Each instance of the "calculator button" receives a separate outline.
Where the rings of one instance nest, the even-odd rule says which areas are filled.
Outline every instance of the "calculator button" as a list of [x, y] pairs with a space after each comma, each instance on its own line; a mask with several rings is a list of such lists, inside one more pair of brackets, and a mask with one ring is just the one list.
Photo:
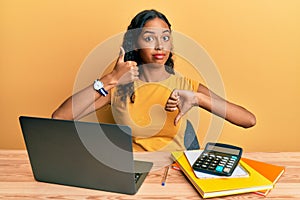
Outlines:
[[234, 166], [232, 165], [234, 164], [229, 163], [225, 166], [230, 167]]
[[213, 166], [209, 166], [208, 169], [213, 170], [216, 168]]
[[228, 173], [230, 172], [231, 168], [225, 167], [223, 171], [223, 172]]
[[237, 160], [237, 157], [235, 156], [231, 156], [232, 159]]
[[197, 167], [201, 166], [200, 165], [200, 163], [195, 163], [194, 165]]
[[211, 166], [216, 167], [217, 165], [218, 164], [212, 163]]
[[222, 172], [223, 170], [223, 166], [217, 166], [215, 170], [219, 172]]
[[200, 166], [202, 167], [200, 168], [202, 168], [206, 169], [208, 166], [204, 164]]

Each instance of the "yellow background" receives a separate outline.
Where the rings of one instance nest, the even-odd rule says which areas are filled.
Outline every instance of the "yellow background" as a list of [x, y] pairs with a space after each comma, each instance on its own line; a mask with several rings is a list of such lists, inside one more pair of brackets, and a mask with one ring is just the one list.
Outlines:
[[[48, 117], [65, 98], [71, 95], [77, 71], [85, 58], [97, 45], [108, 38], [125, 30], [129, 24], [130, 20], [141, 10], [153, 8], [163, 12], [170, 20], [173, 30], [183, 33], [203, 46], [216, 64], [224, 82], [227, 99], [243, 106], [255, 113], [257, 118], [257, 125], [250, 129], [244, 129], [225, 123], [220, 141], [235, 144], [243, 147], [245, 151], [299, 151], [300, 115], [300, 25], [300, 0], [249, 0], [245, 1], [235, 0], [222, 1], [216, 0], [205, 1], [199, 0], [190, 1], [174, 0], [111, 0], [107, 1], [91, 0], [80, 1], [66, 0], [0, 0], [0, 92], [1, 96], [0, 133], [0, 149], [25, 149], [17, 116], [26, 115]], [[203, 117], [203, 124], [208, 123], [207, 117]], [[108, 51], [118, 51], [116, 48]]]

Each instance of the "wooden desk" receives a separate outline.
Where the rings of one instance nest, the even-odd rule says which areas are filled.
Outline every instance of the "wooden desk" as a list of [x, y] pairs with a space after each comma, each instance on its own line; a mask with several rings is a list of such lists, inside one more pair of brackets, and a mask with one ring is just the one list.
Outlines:
[[[26, 150], [0, 150], [0, 199], [19, 199], [23, 200], [40, 199], [107, 199], [177, 199], [201, 199], [201, 197], [183, 175], [180, 171], [173, 170], [169, 170], [167, 181], [165, 186], [161, 186], [161, 180], [164, 169], [151, 172], [136, 195], [126, 195], [95, 190], [44, 183], [35, 181], [33, 177]], [[300, 152], [263, 153], [259, 152], [257, 153], [243, 153], [244, 157], [255, 159], [274, 164], [286, 166], [286, 171], [272, 190], [266, 198], [253, 193], [230, 196], [215, 199], [300, 199]]]

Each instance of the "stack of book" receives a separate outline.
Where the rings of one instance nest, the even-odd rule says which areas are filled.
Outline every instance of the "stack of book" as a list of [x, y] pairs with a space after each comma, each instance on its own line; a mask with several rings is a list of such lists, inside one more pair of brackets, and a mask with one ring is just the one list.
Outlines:
[[236, 173], [229, 177], [205, 175], [204, 173], [199, 173], [193, 170], [192, 165], [195, 159], [201, 154], [201, 150], [191, 151], [172, 152], [172, 156], [174, 160], [203, 198], [208, 198], [222, 196], [245, 193], [254, 192], [261, 195], [266, 196], [274, 186], [274, 185], [283, 173], [285, 169], [283, 166], [279, 166], [259, 161], [246, 158], [241, 158], [239, 165], [235, 170], [241, 170], [240, 172]]

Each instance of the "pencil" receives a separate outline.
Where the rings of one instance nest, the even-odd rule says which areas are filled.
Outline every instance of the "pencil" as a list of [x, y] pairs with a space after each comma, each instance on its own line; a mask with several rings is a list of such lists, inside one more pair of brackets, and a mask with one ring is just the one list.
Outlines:
[[162, 179], [161, 184], [163, 186], [165, 186], [166, 181], [168, 174], [169, 166], [166, 166], [165, 169]]

